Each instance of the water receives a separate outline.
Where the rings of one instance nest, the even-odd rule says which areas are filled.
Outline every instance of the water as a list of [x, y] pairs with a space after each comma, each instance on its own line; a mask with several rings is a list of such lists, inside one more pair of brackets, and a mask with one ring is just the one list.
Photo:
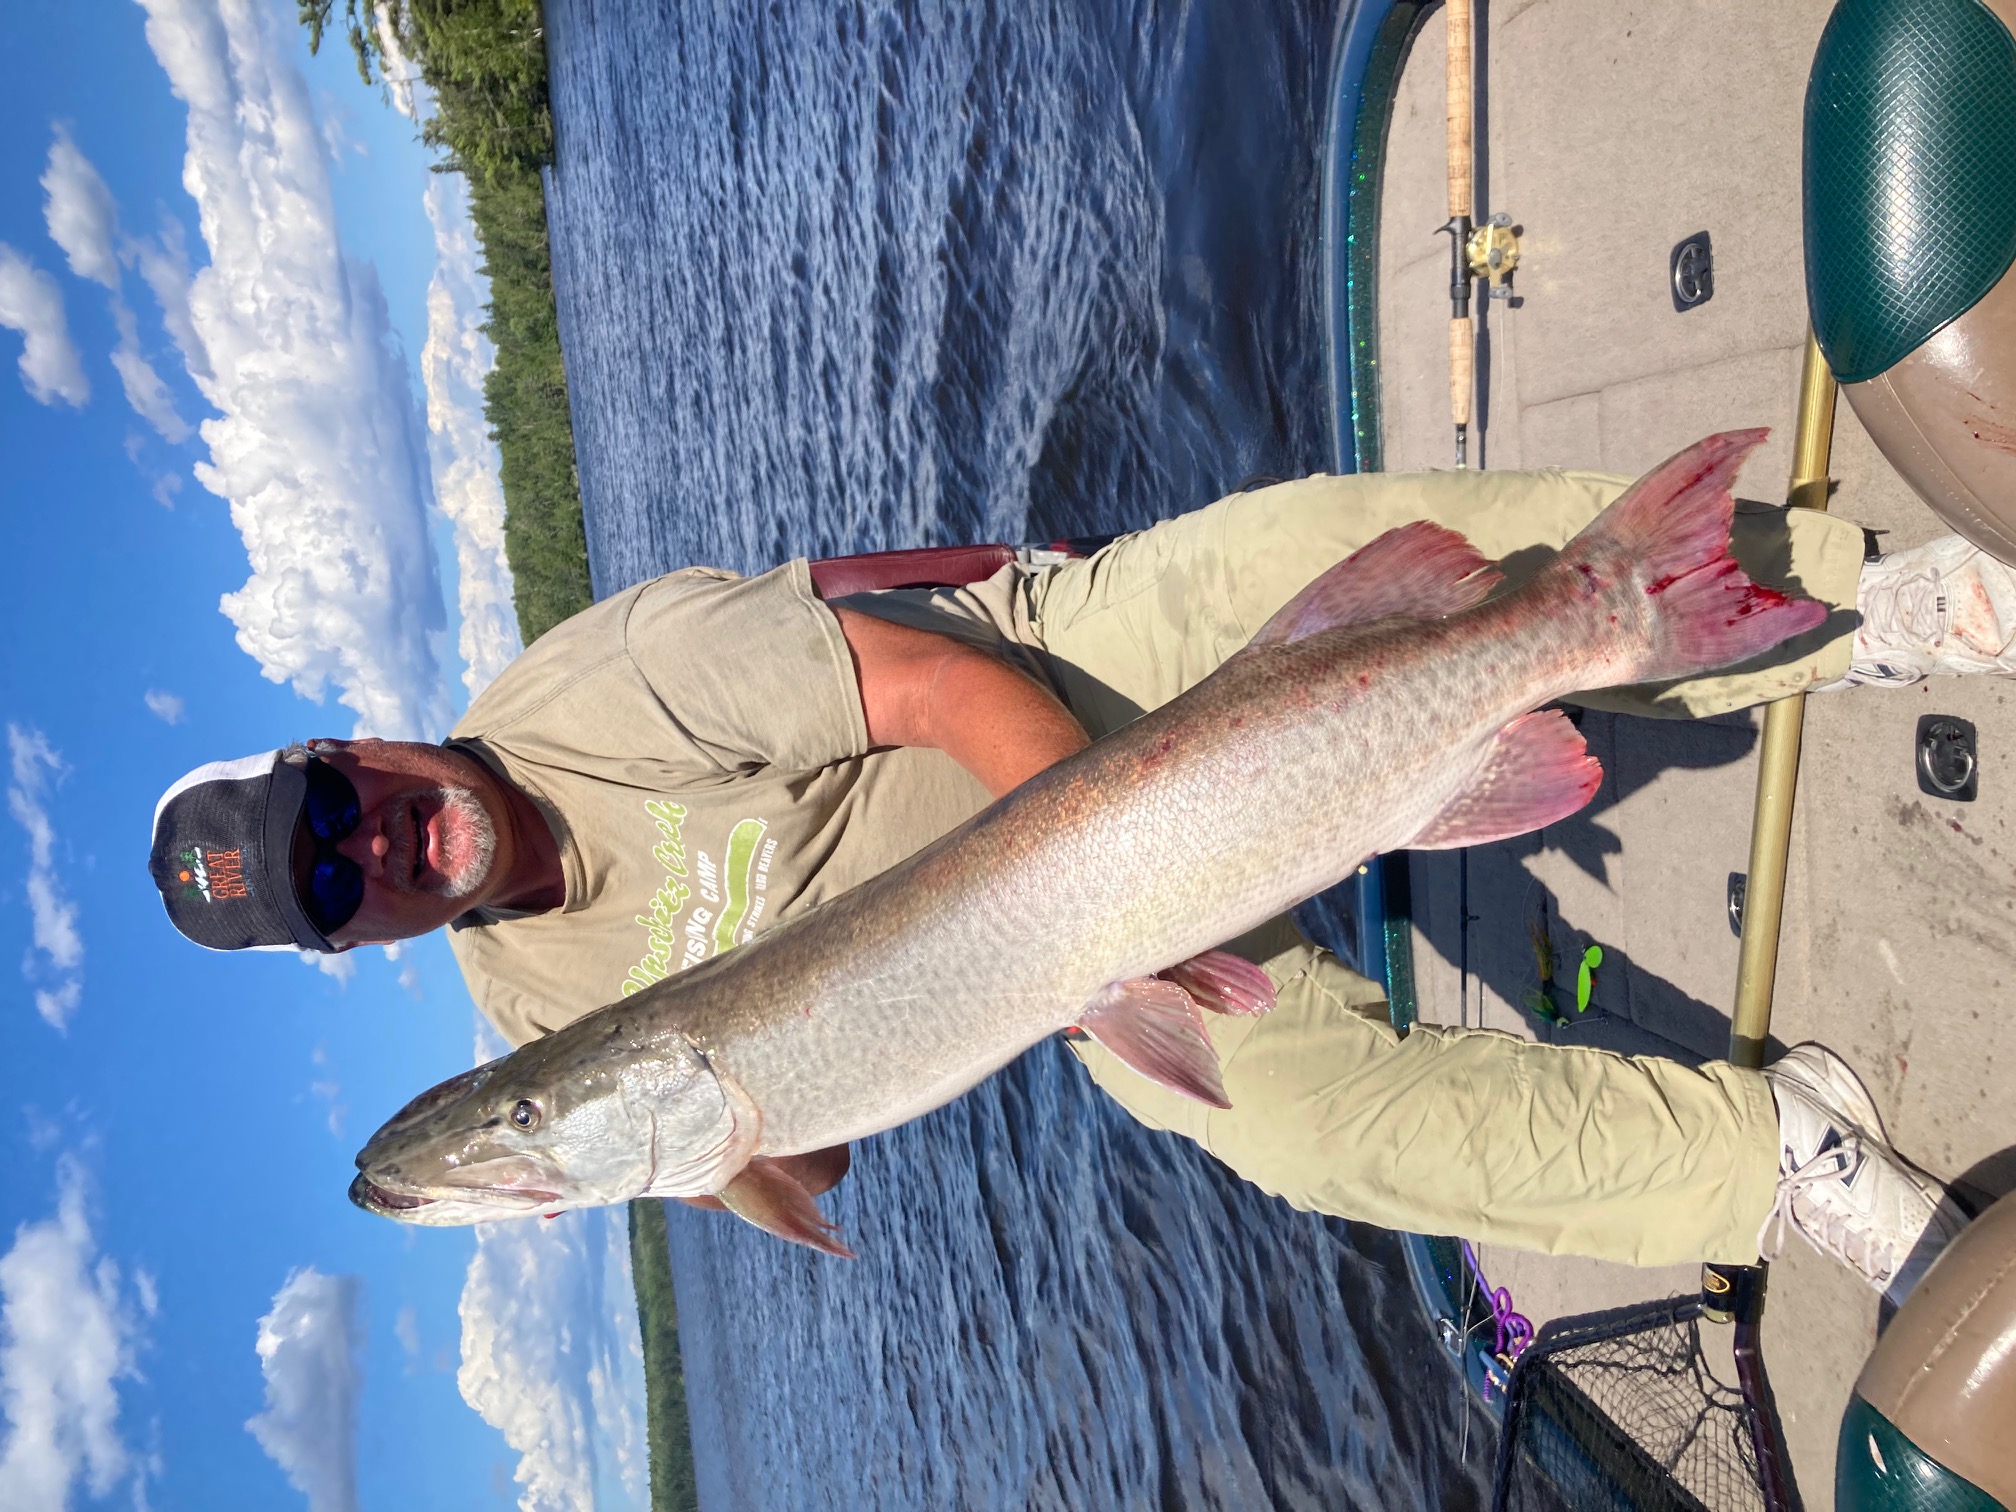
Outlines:
[[[1020, 4], [546, 0], [559, 145], [548, 206], [593, 571], [600, 593], [694, 561], [756, 571], [792, 555], [1118, 531], [1203, 503], [1256, 478], [1300, 475], [1327, 463], [1315, 235], [1329, 6], [1239, 1], [1025, 0]], [[1052, 1044], [934, 1116], [867, 1142], [827, 1207], [864, 1258], [846, 1265], [786, 1246], [744, 1225], [674, 1207], [671, 1234], [700, 1484], [710, 1508], [1461, 1508], [1483, 1500], [1491, 1445], [1415, 1307], [1395, 1245], [1379, 1232], [1296, 1213], [1236, 1181], [1191, 1145], [1134, 1126]]]

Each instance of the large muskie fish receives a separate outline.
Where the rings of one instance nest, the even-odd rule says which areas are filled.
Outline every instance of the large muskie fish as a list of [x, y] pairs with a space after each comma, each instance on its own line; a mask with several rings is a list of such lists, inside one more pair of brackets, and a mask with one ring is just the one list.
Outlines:
[[706, 1195], [787, 1239], [848, 1253], [779, 1157], [832, 1147], [902, 1123], [954, 1098], [1046, 1035], [1075, 1023], [1139, 1072], [1220, 1107], [1226, 1100], [1197, 1006], [1255, 1012], [1273, 1001], [1265, 976], [1213, 948], [1339, 881], [1379, 851], [1485, 844], [1568, 817], [1596, 792], [1602, 773], [1567, 717], [1538, 706], [1577, 690], [1689, 675], [1751, 657], [1820, 622], [1825, 607], [1753, 584], [1727, 553], [1733, 476], [1765, 431], [1710, 436], [1641, 479], [1523, 587], [1490, 599], [1498, 575], [1460, 535], [1424, 521], [1385, 534], [1311, 584], [1216, 672], [1176, 699], [1038, 776], [899, 866], [719, 956], [424, 1093], [383, 1127], [360, 1154], [352, 1198], [371, 1211], [415, 1223], [456, 1224], [655, 1196]]

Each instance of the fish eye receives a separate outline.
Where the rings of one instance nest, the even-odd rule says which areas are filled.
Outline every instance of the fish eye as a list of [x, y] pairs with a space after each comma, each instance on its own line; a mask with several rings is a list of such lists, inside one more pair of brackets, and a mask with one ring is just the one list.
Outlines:
[[522, 1099], [517, 1102], [510, 1115], [511, 1122], [522, 1130], [530, 1130], [536, 1128], [540, 1122], [541, 1114], [539, 1107], [530, 1099]]

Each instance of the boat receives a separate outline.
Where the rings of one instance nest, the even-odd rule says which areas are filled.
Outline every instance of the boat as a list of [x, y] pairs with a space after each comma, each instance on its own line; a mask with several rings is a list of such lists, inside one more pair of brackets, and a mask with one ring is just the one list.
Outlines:
[[[1955, 528], [2007, 559], [2016, 546], [2016, 153], [1982, 153], [2005, 117], [2016, 132], [2016, 69], [1979, 68], [1991, 27], [2016, 25], [2016, 0], [1820, 0], [1763, 8], [1719, 0], [1653, 9], [1599, 0], [1469, 0], [1474, 161], [1464, 177], [1446, 171], [1447, 11], [1423, 0], [1342, 0], [1335, 30], [1321, 225], [1334, 470], [1562, 466], [1636, 474], [1708, 431], [1765, 423], [1776, 431], [1743, 490], [1805, 507], [1837, 506], [1903, 545]], [[1396, 1029], [1427, 1019], [1634, 1053], [1760, 1061], [1777, 1045], [1817, 1037], [1847, 1052], [1870, 1080], [1897, 1142], [1984, 1210], [2016, 1184], [2015, 1020], [2000, 1011], [2004, 976], [2016, 970], [2016, 842], [1994, 755], [2016, 744], [2016, 701], [2004, 684], [1972, 679], [1778, 704], [1769, 711], [1681, 724], [1587, 710], [1582, 731], [1611, 774], [1592, 808], [1543, 833], [1485, 848], [1372, 858], [1349, 886], [1359, 968], [1384, 984]], [[2016, 1401], [2016, 1196], [1980, 1220], [1882, 1338], [1878, 1300], [1828, 1263], [1798, 1250], [1762, 1267], [1640, 1269], [1470, 1245], [1462, 1235], [1405, 1237], [1423, 1316], [1486, 1408], [1503, 1422], [1499, 1505], [1638, 1508], [1820, 1505], [1831, 1487], [1856, 1512], [1938, 1505], [1989, 1507], [2015, 1466], [1974, 1428]], [[1097, 548], [1081, 541], [881, 553], [814, 564], [821, 593], [953, 583]], [[1876, 242], [1885, 208], [1938, 206], [1943, 183], [1951, 222], [1932, 241], [1967, 249], [1968, 279], [1913, 304]], [[1657, 1413], [1635, 1406], [1622, 1377], [1667, 1393]]]
[[[2009, 0], [1847, 0], [1760, 7], [1718, 0], [1654, 7], [1600, 0], [1450, 0], [1473, 17], [1463, 36], [1419, 0], [1345, 0], [1338, 15], [1322, 225], [1335, 469], [1563, 466], [1635, 474], [1711, 430], [1768, 423], [1775, 439], [1742, 480], [1751, 497], [1835, 507], [1902, 546], [1953, 530], [2016, 561], [2016, 206], [2016, 81]], [[1675, 724], [1589, 710], [1581, 728], [1611, 776], [1589, 810], [1539, 835], [1467, 851], [1379, 857], [1360, 870], [1354, 897], [1361, 968], [1384, 982], [1397, 1029], [1427, 1019], [1636, 1053], [1761, 1061], [1775, 1045], [1820, 1038], [1845, 1052], [1870, 1081], [1897, 1143], [1983, 1209], [2016, 1184], [2012, 1018], [2001, 1009], [2016, 956], [2016, 847], [2009, 847], [2010, 790], [1988, 774], [2016, 731], [2016, 705], [1992, 679], [1969, 679], [1775, 704], [1768, 713]], [[1877, 1298], [1803, 1250], [1761, 1269], [1637, 1269], [1413, 1236], [1408, 1253], [1427, 1319], [1492, 1411], [1518, 1398], [1525, 1341], [1614, 1355], [1636, 1318], [1651, 1352], [1680, 1339], [1713, 1374], [1697, 1393], [1705, 1417], [1724, 1412], [1757, 1474], [1727, 1505], [1821, 1505], [1838, 1482], [1840, 1506], [1999, 1505], [1980, 1486], [2010, 1470], [1991, 1445], [1926, 1442], [1930, 1423], [2016, 1400], [2016, 1303], [1993, 1280], [2016, 1266], [2016, 1210], [2004, 1199], [1920, 1293], [1931, 1318], [1883, 1336]], [[1672, 1474], [1635, 1479], [1630, 1426], [1572, 1386], [1547, 1410], [1512, 1410], [1505, 1457], [1550, 1465], [1556, 1498], [1513, 1505], [1715, 1506]], [[1933, 1377], [1944, 1358], [1951, 1397], [1907, 1403], [1898, 1383]], [[1460, 177], [1444, 150], [1466, 116], [1475, 158]]]

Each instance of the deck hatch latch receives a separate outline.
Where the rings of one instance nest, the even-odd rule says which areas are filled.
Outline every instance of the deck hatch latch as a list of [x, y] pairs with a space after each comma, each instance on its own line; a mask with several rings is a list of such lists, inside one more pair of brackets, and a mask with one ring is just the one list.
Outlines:
[[1920, 790], [1930, 796], [1956, 802], [1972, 802], [1979, 793], [1975, 725], [1957, 716], [1932, 714], [1919, 717], [1916, 734], [1916, 768]]
[[1714, 288], [1711, 234], [1704, 230], [1686, 237], [1673, 248], [1669, 260], [1670, 288], [1675, 310], [1682, 313], [1706, 303], [1713, 297]]

